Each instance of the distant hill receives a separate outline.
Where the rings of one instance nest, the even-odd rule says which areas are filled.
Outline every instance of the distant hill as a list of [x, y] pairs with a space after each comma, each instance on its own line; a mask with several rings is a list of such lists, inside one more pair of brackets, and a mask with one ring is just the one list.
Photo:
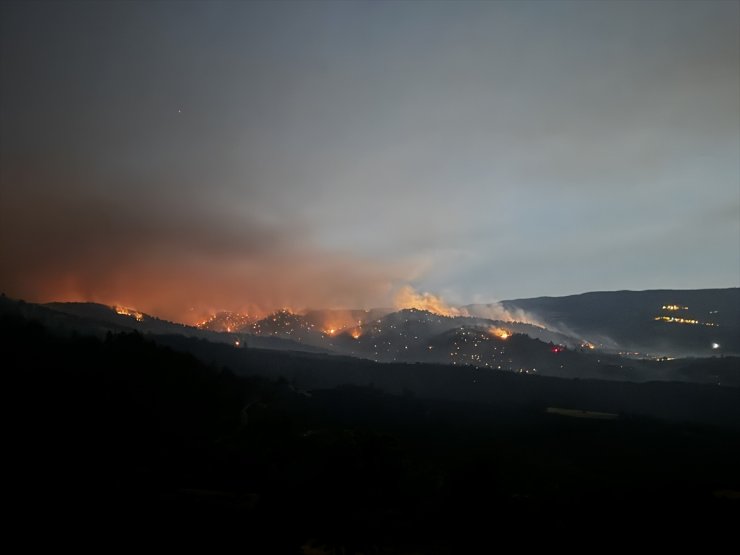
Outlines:
[[[223, 333], [167, 321], [130, 309], [118, 308], [96, 303], [73, 302], [38, 304], [15, 300], [2, 296], [0, 300], [0, 312], [16, 312], [29, 319], [36, 320], [55, 332], [66, 335], [73, 333], [102, 337], [108, 332], [136, 331], [146, 335], [180, 335], [186, 337], [204, 339], [215, 343], [246, 344], [243, 335], [232, 333]], [[260, 348], [282, 350], [294, 350], [310, 352], [329, 352], [326, 350], [277, 337], [258, 337], [254, 336], [249, 339], [250, 346]]]
[[722, 354], [740, 354], [740, 288], [722, 289], [594, 292], [562, 297], [544, 297], [503, 301], [502, 306], [511, 311], [521, 310], [534, 315], [549, 328], [577, 335], [618, 350], [668, 354], [704, 356]]
[[[447, 364], [468, 364], [483, 367], [501, 366], [511, 370], [521, 367], [516, 346], [512, 343], [505, 360], [500, 355], [507, 338], [515, 334], [526, 335], [544, 346], [540, 350], [551, 351], [544, 343], [552, 343], [576, 349], [583, 343], [580, 339], [534, 325], [517, 322], [509, 322], [471, 317], [449, 317], [418, 309], [406, 309], [382, 315], [378, 312], [352, 311], [351, 317], [331, 311], [313, 311], [305, 315], [294, 314], [286, 310], [280, 310], [260, 320], [242, 327], [241, 332], [251, 334], [244, 339], [249, 345], [253, 336], [281, 338], [320, 348], [339, 354], [371, 359], [380, 362], [433, 362]], [[473, 334], [479, 338], [472, 342]]]
[[[615, 380], [636, 382], [659, 381], [679, 381], [740, 386], [739, 359], [731, 356], [740, 337], [732, 335], [737, 326], [727, 308], [737, 298], [738, 289], [698, 292], [639, 292], [592, 293], [570, 297], [527, 299], [502, 303], [512, 314], [533, 315], [548, 326], [475, 317], [450, 317], [412, 308], [389, 313], [385, 311], [313, 311], [299, 315], [283, 309], [257, 321], [237, 314], [223, 313], [197, 327], [165, 321], [126, 307], [113, 307], [92, 303], [52, 303], [40, 305], [0, 297], [0, 311], [14, 311], [42, 323], [57, 333], [102, 336], [109, 332], [136, 331], [170, 345], [177, 337], [229, 345], [229, 350], [212, 351], [187, 340], [181, 347], [190, 352], [217, 354], [217, 358], [202, 357], [203, 362], [232, 365], [240, 359], [242, 350], [266, 349], [352, 357], [386, 363], [425, 363], [471, 367], [485, 370], [570, 378]], [[656, 302], [662, 302], [656, 317], [651, 311]], [[699, 320], [701, 313], [714, 319]], [[211, 325], [228, 331], [208, 329]]]

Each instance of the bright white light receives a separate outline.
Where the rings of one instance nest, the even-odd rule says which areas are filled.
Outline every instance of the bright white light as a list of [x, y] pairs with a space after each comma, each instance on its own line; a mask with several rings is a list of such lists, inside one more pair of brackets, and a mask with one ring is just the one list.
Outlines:
[[719, 344], [715, 342], [716, 343], [712, 343], [712, 349], [719, 349], [720, 345]]

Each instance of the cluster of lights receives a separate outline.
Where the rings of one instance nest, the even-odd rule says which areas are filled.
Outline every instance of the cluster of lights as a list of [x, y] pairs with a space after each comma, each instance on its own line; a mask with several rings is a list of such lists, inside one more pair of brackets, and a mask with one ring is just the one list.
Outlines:
[[320, 339], [322, 335], [333, 335], [336, 330], [332, 329], [322, 331], [318, 327], [303, 316], [295, 314], [286, 309], [282, 309], [275, 312], [269, 316], [250, 325], [247, 329], [251, 334], [262, 336], [275, 336], [293, 339], [297, 341], [304, 341], [312, 339], [315, 341]]
[[[362, 327], [362, 322], [358, 322], [358, 326], [349, 331], [349, 336], [358, 341], [362, 339], [372, 344], [375, 360], [397, 361], [402, 351], [408, 351], [410, 342], [416, 342], [421, 341], [420, 337], [411, 333], [409, 329], [410, 323], [417, 322], [431, 323], [431, 313], [415, 309], [405, 309], [402, 313], [412, 313], [417, 312], [422, 315], [421, 319], [417, 318], [413, 320], [406, 318], [401, 321], [389, 324], [387, 328], [383, 328], [383, 320], [378, 320], [364, 331]], [[399, 339], [395, 345], [391, 337], [397, 335]], [[434, 317], [438, 323], [442, 321], [440, 317]], [[416, 346], [412, 343], [412, 347]]]
[[[513, 359], [506, 357], [506, 348], [501, 342], [511, 336], [511, 332], [498, 328], [492, 328], [487, 330], [461, 328], [457, 332], [452, 342], [452, 349], [448, 355], [450, 362], [454, 365], [460, 364], [473, 366], [481, 368], [490, 368], [500, 370], [517, 371], [512, 367]], [[501, 333], [493, 333], [493, 329], [497, 329]], [[493, 347], [489, 346], [493, 341]]]
[[701, 325], [713, 327], [718, 327], [718, 324], [713, 323], [709, 322], [700, 322], [699, 320], [691, 319], [687, 319], [674, 317], [664, 316], [658, 316], [653, 319], [659, 321], [663, 321], [671, 323], [687, 324], [692, 325]]
[[321, 322], [317, 319], [310, 316], [297, 314], [285, 309], [281, 309], [264, 318], [250, 324], [240, 330], [250, 334], [265, 337], [278, 337], [317, 346], [324, 346], [328, 340], [330, 346], [334, 346], [333, 341], [345, 336], [358, 340], [364, 333], [362, 320], [358, 320], [348, 326], [340, 324], [335, 320]]
[[249, 325], [252, 319], [248, 314], [244, 314], [224, 312], [220, 312], [205, 320], [197, 324], [196, 327], [213, 331], [226, 332], [232, 332], [241, 331]]
[[[393, 362], [424, 359], [430, 357], [437, 361], [440, 355], [453, 365], [461, 365], [523, 373], [535, 373], [536, 369], [517, 365], [505, 348], [514, 332], [503, 327], [493, 326], [486, 328], [464, 325], [449, 330], [449, 325], [454, 318], [419, 309], [404, 309], [392, 317], [369, 321], [352, 321], [324, 320], [294, 313], [288, 310], [280, 310], [258, 321], [239, 326], [244, 321], [233, 319], [228, 321], [235, 326], [231, 329], [259, 336], [278, 337], [318, 346], [329, 345], [349, 354], [367, 355], [379, 362]], [[429, 344], [416, 330], [416, 326], [431, 327], [441, 327], [452, 332], [445, 341], [447, 348], [441, 344]], [[565, 349], [562, 345], [551, 347], [551, 353], [562, 353]], [[237, 339], [233, 344], [238, 347], [242, 344]], [[592, 345], [585, 343], [592, 349]]]
[[[671, 323], [694, 325], [700, 325], [712, 327], [718, 327], [718, 324], [711, 322], [703, 322], [697, 319], [691, 318], [686, 318], [664, 315], [659, 315], [654, 318], [655, 321], [661, 321]], [[674, 312], [681, 310], [688, 310], [689, 307], [675, 304], [668, 304], [661, 307], [664, 311]], [[716, 314], [719, 312], [715, 310], [708, 313], [711, 314]]]

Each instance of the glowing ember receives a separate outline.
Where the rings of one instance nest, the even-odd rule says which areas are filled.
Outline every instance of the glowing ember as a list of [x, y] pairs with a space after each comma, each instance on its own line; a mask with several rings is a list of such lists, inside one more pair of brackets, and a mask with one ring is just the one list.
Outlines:
[[325, 332], [327, 335], [332, 336], [336, 333], [336, 329], [332, 328], [325, 330]]
[[512, 335], [510, 331], [499, 327], [492, 327], [489, 329], [489, 333], [501, 339], [506, 340]]
[[117, 306], [113, 308], [117, 314], [127, 316], [134, 318], [138, 321], [143, 321], [143, 313], [127, 308], [121, 306]]
[[362, 334], [360, 329], [358, 328], [356, 328], [351, 331], [351, 335], [353, 338], [354, 339], [359, 339], [359, 336], [360, 338]]
[[196, 327], [213, 331], [226, 332], [238, 331], [247, 327], [253, 319], [249, 314], [234, 313], [222, 311], [212, 315], [207, 319], [197, 323]]

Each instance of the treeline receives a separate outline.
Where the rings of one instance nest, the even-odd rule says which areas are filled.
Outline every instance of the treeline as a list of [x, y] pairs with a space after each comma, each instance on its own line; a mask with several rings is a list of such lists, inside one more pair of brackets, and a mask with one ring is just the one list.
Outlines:
[[[625, 416], [610, 421], [549, 415], [538, 405], [426, 399], [410, 391], [394, 396], [371, 386], [342, 386], [305, 392], [289, 379], [240, 376], [134, 334], [107, 335], [103, 340], [77, 336], [59, 338], [39, 325], [7, 314], [0, 318], [0, 355], [11, 404], [12, 457], [13, 510], [37, 537], [58, 540], [52, 528], [81, 541], [104, 531], [97, 545], [103, 549], [141, 533], [155, 531], [173, 541], [206, 534], [211, 541], [230, 535], [249, 553], [459, 553], [514, 540], [524, 547], [540, 543], [554, 545], [566, 530], [626, 536], [644, 532], [663, 534], [732, 530], [739, 511], [733, 496], [740, 490], [740, 435], [736, 429]], [[269, 354], [262, 352], [250, 364], [269, 364]], [[313, 357], [317, 369], [326, 361]]]
[[[523, 408], [542, 411], [551, 406], [663, 418], [678, 421], [693, 421], [740, 428], [740, 389], [714, 385], [671, 382], [632, 383], [589, 379], [566, 379], [535, 375], [525, 375], [488, 369], [425, 363], [376, 363], [362, 359], [293, 352], [280, 352], [258, 349], [242, 348], [179, 336], [155, 336], [156, 341], [181, 351], [191, 353], [203, 362], [225, 365], [241, 376], [260, 376], [272, 379], [283, 377], [300, 389], [323, 389], [344, 385], [373, 386], [388, 392], [400, 394], [406, 391], [423, 398], [485, 403], [511, 408]], [[732, 360], [718, 359], [724, 373], [738, 375], [738, 369]], [[620, 372], [619, 364], [605, 365], [604, 371]], [[694, 370], [697, 374], [703, 372], [700, 366]]]

